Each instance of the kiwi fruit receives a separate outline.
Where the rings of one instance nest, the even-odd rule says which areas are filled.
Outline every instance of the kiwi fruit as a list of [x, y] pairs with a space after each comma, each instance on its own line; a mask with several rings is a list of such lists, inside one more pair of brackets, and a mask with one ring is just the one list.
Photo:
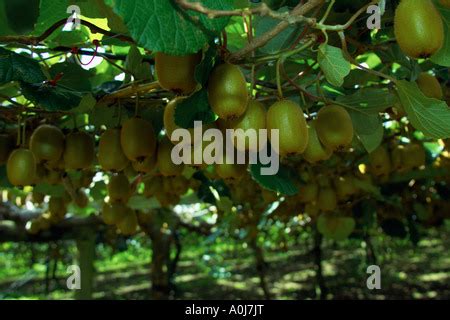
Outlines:
[[155, 67], [158, 80], [162, 88], [173, 92], [177, 94], [186, 95], [191, 93], [196, 89], [197, 85], [195, 78], [195, 67], [201, 62], [202, 56], [202, 52], [184, 56], [177, 56], [171, 55], [161, 52], [157, 52], [155, 55]]
[[128, 202], [128, 201], [131, 196], [131, 186], [129, 181], [127, 177], [123, 173], [119, 173], [111, 176], [107, 187], [110, 200], [111, 203], [117, 202], [124, 203]]
[[240, 117], [246, 110], [249, 99], [246, 84], [246, 80], [242, 72], [238, 66], [227, 63], [223, 63], [215, 67], [211, 73], [208, 82], [208, 100], [212, 109], [221, 119], [228, 120]]
[[229, 163], [225, 163], [225, 162], [221, 164], [215, 164], [215, 169], [216, 173], [221, 179], [226, 180], [238, 181], [239, 180], [245, 175], [247, 169], [246, 165], [241, 164]]
[[394, 31], [397, 42], [404, 53], [413, 58], [427, 58], [440, 50], [444, 42], [444, 27], [441, 15], [434, 5], [432, 0], [402, 0], [395, 11], [394, 24]]
[[137, 216], [135, 212], [135, 211], [130, 208], [127, 208], [125, 213], [122, 219], [117, 223], [117, 227], [120, 232], [124, 235], [129, 236], [135, 234], [137, 230], [138, 225]]
[[[261, 129], [266, 129], [266, 114], [267, 114], [265, 106], [260, 102], [256, 100], [252, 99], [248, 104], [247, 109], [241, 117], [224, 122], [224, 129], [233, 129], [235, 133], [235, 139], [233, 139], [233, 143], [236, 149], [240, 151], [250, 151], [255, 152], [260, 151], [260, 147], [264, 147], [266, 141], [259, 141], [259, 133]], [[255, 144], [253, 145], [250, 144], [250, 140], [246, 133], [247, 130], [255, 130], [257, 139]], [[243, 145], [238, 144], [237, 141], [243, 141]]]
[[120, 129], [108, 129], [100, 136], [98, 152], [98, 160], [100, 165], [104, 171], [119, 172], [123, 170], [129, 164], [129, 160], [125, 155], [122, 149], [121, 142], [121, 133]]
[[64, 197], [58, 197], [52, 196], [49, 201], [48, 206], [49, 211], [52, 216], [56, 217], [63, 218], [67, 212], [67, 207], [66, 203], [63, 198]]
[[321, 188], [319, 191], [317, 200], [317, 204], [320, 210], [324, 212], [328, 212], [334, 211], [337, 207], [337, 195], [334, 189], [332, 188], [326, 187], [328, 188]]
[[108, 204], [104, 203], [103, 209], [102, 216], [105, 222], [108, 221], [108, 224], [115, 225], [119, 224], [124, 217], [126, 216], [130, 209], [125, 204], [121, 203], [112, 203]]
[[58, 127], [51, 125], [44, 124], [35, 129], [30, 139], [30, 149], [36, 157], [37, 161], [58, 161], [61, 157], [64, 150], [64, 135]]
[[143, 161], [154, 154], [156, 146], [156, 139], [154, 130], [151, 122], [137, 117], [135, 117], [127, 120], [123, 125], [121, 131], [121, 143], [122, 149], [126, 157], [131, 161]]
[[297, 200], [301, 203], [311, 203], [316, 201], [318, 196], [319, 190], [319, 188], [318, 184], [313, 182], [310, 182], [299, 186], [299, 191], [297, 196]]
[[37, 169], [36, 159], [34, 153], [27, 149], [20, 148], [13, 151], [10, 155], [8, 159], [6, 167], [7, 175], [9, 181], [12, 185], [21, 187], [35, 184], [36, 171]]
[[172, 150], [173, 146], [167, 138], [163, 138], [158, 145], [157, 152], [157, 167], [159, 172], [162, 176], [167, 177], [176, 176], [181, 174], [184, 168], [184, 164], [177, 165], [173, 163], [171, 155]]
[[308, 130], [308, 143], [304, 153], [303, 154], [304, 159], [310, 163], [316, 163], [320, 161], [324, 161], [329, 159], [332, 155], [332, 151], [324, 146], [321, 142], [317, 134], [316, 127], [316, 123], [317, 122], [313, 121], [309, 123]]
[[279, 155], [283, 157], [286, 156], [302, 154], [306, 149], [309, 138], [307, 124], [302, 110], [300, 106], [294, 102], [289, 100], [280, 100], [282, 101], [275, 102], [269, 109], [267, 113], [267, 126], [269, 138], [273, 147], [274, 143], [271, 130], [278, 130], [279, 134]]
[[425, 72], [423, 72], [418, 76], [417, 83], [420, 89], [424, 94], [426, 96], [430, 98], [433, 98], [441, 100], [443, 99], [443, 91], [441, 86], [437, 78]]
[[369, 160], [371, 172], [374, 175], [380, 177], [387, 176], [391, 173], [392, 169], [392, 165], [389, 152], [385, 146], [379, 146], [378, 148], [369, 154]]
[[340, 176], [335, 179], [334, 184], [334, 189], [335, 189], [338, 200], [346, 200], [357, 193], [359, 190], [355, 184], [354, 181], [356, 180], [350, 175], [346, 175], [348, 176]]
[[78, 131], [70, 133], [66, 136], [66, 144], [63, 155], [64, 163], [66, 169], [71, 170], [77, 170], [86, 169], [92, 166], [94, 161], [95, 155], [95, 143], [93, 137], [89, 134], [85, 132], [81, 131]]
[[321, 108], [318, 113], [315, 126], [319, 139], [325, 147], [333, 151], [338, 151], [347, 147], [352, 143], [354, 132], [352, 121], [350, 115], [343, 107], [336, 105], [328, 105]]
[[156, 169], [157, 165], [157, 157], [154, 155], [151, 156], [144, 159], [146, 160], [140, 162], [138, 161], [133, 161], [132, 164], [133, 169], [138, 173], [142, 173], [147, 174], [152, 172]]

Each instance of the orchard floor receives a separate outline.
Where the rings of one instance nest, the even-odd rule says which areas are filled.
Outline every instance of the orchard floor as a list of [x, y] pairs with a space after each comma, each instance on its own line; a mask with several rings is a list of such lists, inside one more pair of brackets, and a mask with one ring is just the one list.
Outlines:
[[[327, 299], [450, 299], [450, 238], [448, 232], [434, 232], [432, 236], [422, 239], [416, 248], [409, 242], [386, 239], [375, 243], [381, 274], [382, 289], [378, 290], [370, 290], [366, 288], [367, 268], [365, 251], [360, 241], [354, 240], [340, 244], [326, 242], [323, 247], [323, 269], [326, 285], [329, 291]], [[174, 294], [174, 299], [262, 299], [263, 295], [253, 262], [251, 251], [239, 245], [236, 252], [236, 245], [222, 250], [221, 254], [196, 250], [183, 251], [175, 280], [176, 288]], [[96, 278], [94, 299], [149, 299], [150, 276], [149, 272], [150, 254], [143, 246], [134, 249], [133, 253], [124, 252], [114, 255], [105, 254], [95, 265], [99, 271]], [[311, 243], [303, 243], [287, 250], [266, 250], [266, 259], [268, 263], [268, 282], [271, 293], [277, 299], [317, 299], [314, 258], [310, 251]], [[45, 294], [44, 268], [41, 264], [33, 273], [0, 276], [0, 298], [27, 299], [71, 299], [74, 295], [65, 288], [65, 269], [61, 267], [58, 271], [58, 280], [51, 282], [49, 294]], [[0, 257], [0, 269], [5, 266]], [[9, 262], [9, 267], [15, 267]]]

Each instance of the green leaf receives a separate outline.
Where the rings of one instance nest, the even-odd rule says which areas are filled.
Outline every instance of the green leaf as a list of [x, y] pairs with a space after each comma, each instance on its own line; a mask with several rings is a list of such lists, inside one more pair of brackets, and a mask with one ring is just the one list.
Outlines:
[[45, 84], [30, 84], [22, 82], [21, 85], [23, 94], [26, 98], [50, 111], [69, 110], [76, 107], [80, 104], [82, 96], [80, 93], [56, 86], [56, 87]]
[[209, 105], [207, 91], [203, 89], [195, 93], [191, 96], [183, 100], [177, 104], [175, 111], [175, 123], [182, 128], [194, 128], [194, 121], [202, 121], [203, 124], [206, 124], [214, 122], [216, 118], [214, 114]]
[[421, 131], [428, 137], [436, 139], [450, 138], [450, 109], [444, 101], [426, 97], [415, 82], [410, 82], [403, 80], [397, 81], [397, 89], [401, 103], [404, 108], [409, 120], [416, 129]]
[[97, 102], [93, 95], [89, 93], [83, 96], [78, 106], [71, 110], [75, 113], [87, 113], [92, 110], [95, 106]]
[[290, 172], [284, 167], [280, 166], [278, 173], [275, 175], [262, 175], [261, 170], [264, 166], [259, 163], [250, 165], [250, 172], [253, 179], [266, 189], [275, 192], [285, 195], [290, 196], [297, 194], [299, 190], [290, 177]]
[[[208, 19], [206, 15], [182, 10], [172, 1], [150, 0], [109, 0], [108, 4], [112, 5], [115, 12], [122, 17], [132, 36], [136, 40], [139, 45], [155, 52], [163, 52], [174, 55], [183, 55], [195, 53], [202, 49], [205, 45], [225, 27], [229, 21], [228, 17], [213, 19]], [[224, 0], [201, 0], [202, 4], [208, 8], [222, 10], [231, 9], [230, 1]]]
[[65, 61], [66, 62], [57, 63], [52, 65], [49, 72], [53, 80], [57, 75], [62, 73], [62, 77], [58, 82], [59, 85], [72, 89], [76, 91], [84, 91], [88, 92], [92, 90], [91, 86], [90, 79], [95, 75], [93, 71], [83, 69], [81, 66], [76, 63]]
[[33, 31], [34, 25], [36, 23], [39, 13], [39, 0], [0, 0], [0, 6], [5, 8], [0, 8], [0, 12], [1, 11], [5, 10], [5, 14], [7, 18], [8, 25], [15, 33], [22, 34], [28, 34]]
[[[279, 51], [287, 48], [291, 45], [298, 33], [298, 27], [290, 26], [282, 32], [277, 35], [273, 38], [265, 45], [258, 50], [267, 54], [274, 54], [279, 52]], [[254, 21], [255, 35], [257, 37], [259, 37], [265, 33], [271, 31], [280, 21], [276, 19], [266, 16], [257, 16]], [[280, 13], [288, 12], [289, 10], [286, 6], [277, 11]]]
[[47, 183], [38, 183], [33, 189], [33, 191], [43, 194], [51, 196], [60, 197], [64, 196], [65, 192], [65, 189], [63, 185], [51, 185]]
[[[107, 128], [114, 127], [118, 125], [118, 113], [116, 109], [112, 107], [109, 107], [105, 104], [98, 104], [93, 108], [89, 114], [89, 122], [98, 129], [102, 126], [106, 126]], [[122, 120], [126, 120], [126, 113], [122, 111]]]
[[396, 95], [388, 90], [375, 88], [364, 88], [359, 90], [352, 95], [340, 96], [335, 100], [341, 103], [355, 108], [362, 113], [367, 114], [377, 114], [383, 111], [388, 108], [393, 107], [398, 101]]
[[204, 56], [201, 62], [196, 66], [195, 71], [195, 78], [197, 82], [203, 86], [205, 86], [206, 85], [209, 78], [209, 76], [216, 63], [217, 57], [217, 50], [212, 46], [210, 46], [208, 50], [204, 53]]
[[348, 110], [351, 117], [355, 133], [365, 148], [369, 153], [375, 150], [381, 143], [383, 138], [384, 132], [381, 117], [377, 114], [372, 114], [368, 115], [352, 110]]
[[445, 33], [444, 43], [441, 49], [431, 57], [431, 61], [439, 65], [450, 67], [450, 8], [446, 7], [442, 5], [437, 1], [435, 3], [436, 8], [440, 11], [444, 25], [444, 29]]
[[22, 81], [30, 83], [37, 83], [45, 81], [46, 79], [38, 62], [37, 61], [27, 57], [5, 49], [0, 47], [0, 84], [7, 83], [11, 81]]
[[351, 71], [351, 64], [344, 57], [341, 49], [336, 47], [330, 46], [323, 43], [319, 48], [318, 57], [318, 61], [321, 68], [325, 75], [328, 82], [333, 85], [337, 87], [341, 87], [343, 85], [344, 79]]

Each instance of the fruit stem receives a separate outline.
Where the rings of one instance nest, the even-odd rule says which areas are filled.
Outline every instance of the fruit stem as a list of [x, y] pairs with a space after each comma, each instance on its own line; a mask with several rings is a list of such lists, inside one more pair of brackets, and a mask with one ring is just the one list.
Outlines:
[[24, 147], [26, 143], [26, 118], [24, 118], [23, 122], [22, 133], [21, 142], [21, 146]]
[[21, 142], [21, 115], [19, 115], [18, 118], [18, 123], [17, 138], [16, 145], [19, 146], [20, 146]]
[[333, 6], [334, 6], [335, 2], [335, 0], [331, 0], [330, 4], [329, 4], [327, 9], [324, 15], [320, 21], [319, 24], [323, 24], [325, 22], [329, 15]]
[[281, 82], [281, 77], [280, 73], [281, 67], [284, 62], [284, 61], [283, 57], [281, 57], [277, 60], [276, 69], [276, 80], [277, 86], [278, 96], [280, 100], [283, 99], [283, 94]]

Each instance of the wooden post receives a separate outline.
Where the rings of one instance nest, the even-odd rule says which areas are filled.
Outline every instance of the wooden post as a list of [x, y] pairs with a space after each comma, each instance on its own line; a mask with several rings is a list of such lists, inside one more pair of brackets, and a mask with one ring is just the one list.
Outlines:
[[95, 270], [94, 271], [95, 249], [95, 231], [90, 228], [86, 228], [80, 234], [76, 241], [79, 257], [78, 261], [80, 269], [81, 275], [81, 288], [75, 291], [75, 299], [80, 300], [88, 300], [92, 299], [93, 289], [93, 285]]

